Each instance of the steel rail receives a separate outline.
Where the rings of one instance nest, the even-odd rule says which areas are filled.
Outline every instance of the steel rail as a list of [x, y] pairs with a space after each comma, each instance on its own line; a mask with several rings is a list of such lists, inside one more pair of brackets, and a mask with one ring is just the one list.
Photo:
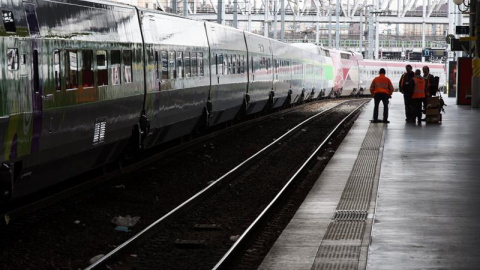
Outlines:
[[[222, 184], [223, 180], [233, 175], [252, 163], [265, 153], [273, 149], [278, 142], [284, 140], [302, 128], [303, 126], [321, 116], [348, 102], [349, 101], [343, 101], [335, 106], [318, 113], [303, 121], [263, 148], [245, 160], [225, 174], [197, 193], [162, 217], [157, 220], [111, 251], [94, 263], [84, 269], [86, 270], [97, 269], [103, 266], [105, 266], [114, 259], [114, 257], [122, 253], [131, 244], [148, 234], [154, 228], [163, 222], [183, 211], [190, 206], [193, 205], [199, 200], [212, 192], [212, 190], [218, 188]], [[363, 106], [363, 102], [359, 107]], [[340, 124], [335, 127], [337, 129]]]

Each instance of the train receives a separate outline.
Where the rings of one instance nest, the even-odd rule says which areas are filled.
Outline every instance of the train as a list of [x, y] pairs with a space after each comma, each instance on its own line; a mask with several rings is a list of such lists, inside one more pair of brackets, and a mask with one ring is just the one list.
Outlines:
[[[406, 62], [390, 67], [388, 63], [364, 60], [360, 53], [330, 49], [308, 44], [289, 44], [215, 23], [202, 21], [129, 5], [104, 1], [74, 0], [1, 0], [2, 20], [0, 27], [1, 64], [0, 73], [0, 197], [2, 202], [13, 201], [92, 170], [114, 164], [134, 154], [235, 119], [321, 98], [360, 95], [367, 88], [380, 67], [387, 67], [387, 77], [391, 71], [400, 76]], [[433, 72], [443, 72], [442, 67], [430, 66]]]

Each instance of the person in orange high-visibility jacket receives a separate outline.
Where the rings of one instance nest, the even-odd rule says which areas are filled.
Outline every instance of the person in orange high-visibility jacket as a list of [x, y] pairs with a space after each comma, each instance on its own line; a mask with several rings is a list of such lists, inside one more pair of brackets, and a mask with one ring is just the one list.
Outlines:
[[375, 104], [374, 109], [372, 123], [376, 123], [380, 122], [378, 118], [378, 110], [380, 101], [382, 101], [384, 109], [383, 112], [383, 123], [389, 123], [388, 118], [388, 111], [389, 97], [390, 99], [394, 89], [390, 79], [385, 76], [385, 69], [381, 68], [379, 72], [379, 76], [375, 77], [372, 82], [370, 87], [370, 91], [374, 99]]
[[422, 102], [425, 98], [426, 97], [425, 92], [426, 84], [425, 79], [421, 76], [421, 72], [418, 68], [415, 72], [415, 76], [413, 80], [414, 82], [414, 87], [412, 95], [412, 103], [411, 101], [412, 106], [413, 120], [418, 119], [418, 123], [421, 123], [422, 115]]

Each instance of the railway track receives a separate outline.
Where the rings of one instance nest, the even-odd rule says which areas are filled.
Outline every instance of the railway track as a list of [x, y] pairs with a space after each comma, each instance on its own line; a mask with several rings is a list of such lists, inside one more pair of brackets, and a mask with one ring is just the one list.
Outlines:
[[[22, 214], [14, 215], [8, 226], [0, 226], [0, 243], [4, 248], [0, 254], [0, 268], [7, 269], [45, 268], [79, 269], [88, 266], [91, 258], [106, 252], [119, 245], [148, 226], [160, 217], [164, 215], [229, 171], [245, 159], [254, 154], [293, 126], [314, 114], [332, 107], [345, 100], [338, 99], [312, 102], [277, 113], [257, 118], [185, 143], [179, 146], [150, 157], [135, 169], [126, 167], [120, 171], [100, 177], [109, 180], [100, 180], [95, 184], [85, 184], [84, 192], [74, 191], [54, 197], [64, 197], [57, 200], [50, 198], [50, 202], [28, 209]], [[140, 221], [127, 232], [116, 232], [111, 221], [113, 217], [126, 215], [141, 216]], [[322, 162], [326, 163], [327, 158], [322, 157]]]
[[272, 215], [272, 211], [284, 200], [284, 196], [306, 175], [319, 154], [343, 125], [356, 114], [366, 101], [357, 100], [343, 102], [335, 107], [317, 114], [302, 122], [213, 182], [207, 187], [171, 211], [91, 265], [86, 269], [102, 269], [123, 266], [128, 266], [137, 269], [148, 269], [152, 267], [163, 269], [191, 269], [194, 264], [196, 269], [228, 269], [238, 262], [239, 258], [258, 231]]

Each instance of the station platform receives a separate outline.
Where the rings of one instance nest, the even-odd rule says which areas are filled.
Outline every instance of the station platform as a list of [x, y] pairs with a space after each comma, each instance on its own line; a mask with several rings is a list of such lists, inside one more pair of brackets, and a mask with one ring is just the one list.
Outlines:
[[[455, 98], [443, 97], [446, 105], [442, 123], [406, 123], [402, 94], [396, 92], [390, 100], [389, 124], [369, 122], [373, 114], [373, 100], [366, 106], [302, 205], [263, 261], [259, 269], [444, 269], [480, 269], [480, 110], [463, 105], [455, 105]], [[384, 114], [380, 103], [379, 118]]]

